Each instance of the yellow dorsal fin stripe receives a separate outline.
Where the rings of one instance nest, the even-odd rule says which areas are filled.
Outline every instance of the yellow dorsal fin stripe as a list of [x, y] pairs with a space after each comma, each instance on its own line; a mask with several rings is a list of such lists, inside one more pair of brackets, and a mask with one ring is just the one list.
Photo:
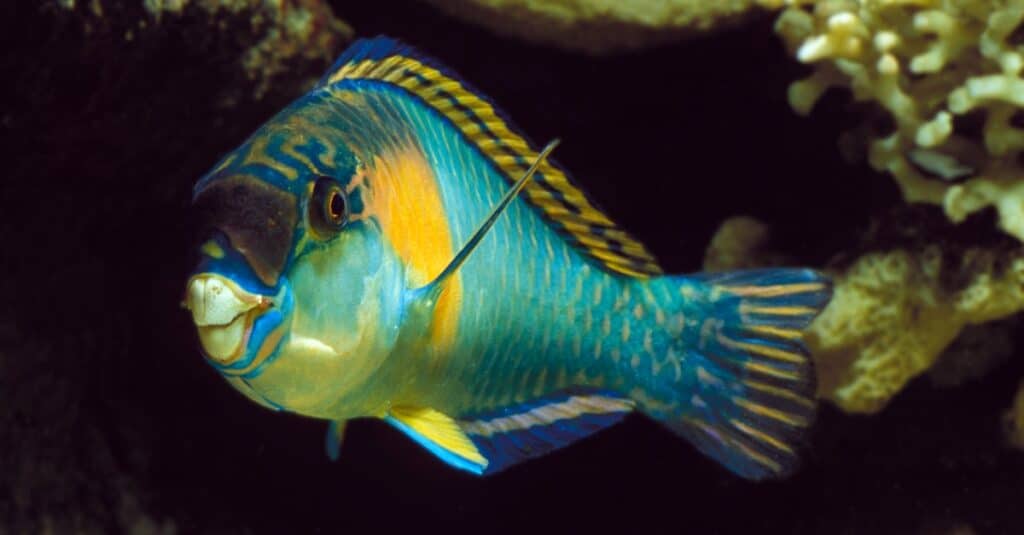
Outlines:
[[[511, 185], [539, 155], [523, 138], [512, 131], [488, 101], [465, 88], [461, 82], [414, 58], [397, 54], [380, 59], [365, 59], [344, 64], [327, 77], [327, 84], [334, 84], [344, 80], [364, 79], [388, 82], [405, 89], [444, 116], [488, 158], [493, 161]], [[663, 273], [657, 261], [641, 243], [619, 228], [603, 213], [590, 203], [583, 192], [572, 184], [560, 169], [544, 160], [535, 178], [524, 190], [525, 198], [550, 220], [564, 229], [579, 248], [609, 270], [635, 277], [644, 278]], [[593, 234], [588, 224], [597, 224], [610, 229], [602, 234]]]

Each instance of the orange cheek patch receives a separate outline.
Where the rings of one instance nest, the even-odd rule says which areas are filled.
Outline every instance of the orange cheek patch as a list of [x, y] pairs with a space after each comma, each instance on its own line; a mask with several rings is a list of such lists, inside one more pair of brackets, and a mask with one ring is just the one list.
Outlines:
[[[435, 176], [420, 148], [408, 143], [374, 158], [366, 177], [367, 188], [362, 192], [367, 214], [374, 216], [378, 221], [385, 237], [408, 269], [412, 287], [419, 287], [435, 279], [454, 257], [451, 232]], [[460, 276], [456, 273], [448, 283], [437, 304], [431, 330], [432, 345], [441, 353], [451, 346], [455, 339], [462, 292]]]

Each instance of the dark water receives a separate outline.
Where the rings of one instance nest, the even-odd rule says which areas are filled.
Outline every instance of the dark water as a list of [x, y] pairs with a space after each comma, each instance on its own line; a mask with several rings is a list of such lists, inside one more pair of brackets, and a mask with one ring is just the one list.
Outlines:
[[[876, 417], [849, 417], [826, 405], [813, 432], [803, 469], [788, 481], [756, 484], [736, 479], [672, 435], [640, 417], [540, 460], [484, 481], [452, 470], [381, 422], [350, 424], [340, 463], [329, 463], [322, 452], [324, 423], [262, 410], [228, 388], [200, 358], [189, 317], [177, 307], [192, 258], [187, 206], [192, 181], [296, 93], [278, 89], [261, 102], [217, 109], [209, 102], [230, 80], [208, 66], [224, 42], [198, 34], [168, 32], [173, 45], [127, 52], [93, 41], [45, 11], [20, 3], [0, 15], [15, 42], [3, 55], [3, 140], [6, 174], [0, 185], [0, 264], [3, 270], [0, 336], [0, 533], [38, 532], [48, 516], [63, 530], [126, 531], [125, 496], [157, 521], [172, 521], [180, 533], [361, 533], [369, 531], [527, 532], [808, 533], [951, 533], [952, 526], [971, 525], [977, 533], [1023, 533], [1024, 455], [1005, 447], [999, 418], [1024, 374], [1024, 360], [1015, 357], [984, 378], [955, 389], [938, 389], [919, 379]], [[450, 19], [417, 2], [389, 1], [335, 4], [335, 11], [363, 36], [384, 33], [404, 40], [441, 59], [490, 96], [535, 140], [564, 139], [556, 157], [613, 217], [645, 241], [671, 271], [696, 271], [714, 229], [726, 216], [753, 215], [773, 225], [777, 247], [814, 266], [855, 245], [871, 217], [900, 204], [891, 180], [841, 160], [834, 139], [852, 120], [843, 95], [828, 97], [810, 118], [795, 117], [784, 101], [786, 85], [806, 72], [791, 62], [765, 21], [707, 38], [601, 60], [505, 39]]]

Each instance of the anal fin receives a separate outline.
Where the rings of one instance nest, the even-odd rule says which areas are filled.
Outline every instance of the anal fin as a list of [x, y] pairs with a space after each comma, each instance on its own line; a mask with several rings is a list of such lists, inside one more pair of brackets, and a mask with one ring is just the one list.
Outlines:
[[492, 474], [529, 459], [543, 455], [572, 443], [619, 422], [634, 409], [634, 401], [609, 392], [587, 391], [574, 389], [544, 397], [533, 401], [465, 419], [461, 423], [462, 428], [489, 462], [485, 474]]
[[465, 417], [457, 420], [431, 408], [395, 407], [385, 419], [450, 465], [480, 475], [490, 475], [529, 459], [537, 457], [568, 445], [618, 422], [634, 410], [635, 402], [613, 393], [580, 389], [572, 389], [527, 402]]

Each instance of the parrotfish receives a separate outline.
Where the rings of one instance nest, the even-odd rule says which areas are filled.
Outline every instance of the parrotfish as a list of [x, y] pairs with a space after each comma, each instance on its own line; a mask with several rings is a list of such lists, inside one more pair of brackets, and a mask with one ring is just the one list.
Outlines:
[[831, 298], [830, 281], [810, 268], [777, 268], [685, 275], [667, 275], [647, 248], [604, 214], [555, 162], [520, 133], [488, 98], [436, 61], [392, 39], [380, 37], [355, 42], [312, 89], [269, 120], [197, 182], [192, 200], [205, 229], [199, 263], [187, 283], [184, 305], [190, 310], [205, 359], [235, 388], [261, 406], [328, 421], [327, 453], [336, 459], [347, 421], [358, 418], [381, 418], [454, 467], [478, 474], [490, 474], [563, 447], [639, 412], [659, 422], [738, 475], [755, 480], [788, 474], [797, 467], [804, 435], [815, 414], [814, 372], [802, 339], [805, 328]]

